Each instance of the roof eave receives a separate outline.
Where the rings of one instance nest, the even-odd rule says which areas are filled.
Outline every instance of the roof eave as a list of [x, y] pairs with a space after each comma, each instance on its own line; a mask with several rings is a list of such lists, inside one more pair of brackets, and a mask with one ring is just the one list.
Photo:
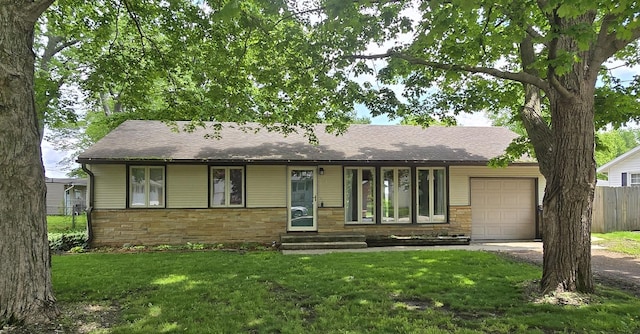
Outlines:
[[598, 168], [597, 167], [597, 172], [600, 173], [605, 173], [605, 171], [615, 165], [624, 160], [630, 156], [640, 151], [640, 146], [638, 146], [634, 148], [614, 159], [605, 164]]
[[[333, 159], [329, 160], [323, 159], [306, 159], [302, 160], [296, 159], [197, 159], [183, 159], [161, 158], [152, 159], [146, 158], [79, 158], [75, 161], [82, 164], [129, 164], [133, 163], [162, 164], [168, 163], [185, 164], [214, 164], [218, 163], [225, 164], [291, 164], [356, 164], [360, 165], [373, 164], [384, 164], [388, 165], [397, 164], [408, 164], [415, 165], [419, 164], [434, 165], [472, 165], [476, 166], [489, 164], [489, 160], [410, 160], [406, 159], [394, 160], [377, 160], [373, 159], [363, 160], [353, 160]], [[513, 162], [508, 165], [527, 166], [537, 166], [538, 162]]]

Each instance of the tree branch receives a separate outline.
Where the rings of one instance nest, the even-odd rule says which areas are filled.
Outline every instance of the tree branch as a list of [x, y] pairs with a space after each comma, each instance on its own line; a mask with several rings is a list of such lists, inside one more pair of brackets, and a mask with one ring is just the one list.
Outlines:
[[[316, 7], [303, 10], [291, 13], [282, 17], [273, 24], [273, 28], [279, 24], [284, 21], [294, 17], [312, 13], [326, 10], [329, 6], [319, 6], [321, 7]], [[371, 0], [363, 2], [365, 4], [377, 4], [398, 3], [402, 3], [404, 0]], [[361, 1], [357, 0], [352, 0], [352, 4], [357, 4]]]
[[[535, 39], [544, 40], [544, 38], [546, 37], [536, 30], [535, 30], [533, 26], [529, 26], [525, 28], [526, 33], [531, 37]], [[542, 43], [545, 44], [547, 43]]]
[[589, 69], [590, 75], [597, 75], [601, 65], [610, 57], [606, 54], [612, 54], [609, 46], [612, 41], [611, 39], [615, 37], [615, 34], [612, 35], [608, 34], [610, 23], [616, 19], [616, 15], [609, 13], [603, 17], [598, 36], [597, 35], [596, 43], [593, 47], [593, 54], [591, 58], [591, 62], [589, 65]]
[[52, 55], [54, 55], [62, 51], [67, 48], [72, 46], [80, 42], [79, 40], [69, 40], [59, 45], [53, 50]]
[[[538, 31], [532, 26], [531, 25], [527, 25], [524, 29], [524, 30], [531, 38], [539, 40], [544, 40], [545, 36]], [[523, 20], [516, 19], [513, 15], [514, 13], [510, 11], [506, 10], [505, 11], [505, 12], [510, 22], [519, 26], [523, 26], [524, 22], [521, 21]], [[547, 45], [547, 42], [542, 44]]]
[[467, 66], [468, 65], [450, 64], [426, 61], [426, 60], [398, 52], [389, 51], [389, 52], [383, 54], [365, 55], [356, 55], [348, 56], [349, 58], [358, 59], [376, 59], [393, 58], [402, 59], [412, 64], [425, 66], [439, 69], [480, 74], [487, 74], [497, 78], [505, 79], [530, 84], [540, 88], [546, 91], [549, 87], [545, 81], [533, 75], [523, 72], [514, 72], [502, 71], [494, 68]]
[[22, 13], [25, 13], [24, 18], [29, 22], [35, 23], [43, 12], [56, 0], [41, 0], [39, 1], [35, 1], [29, 4], [24, 6]]
[[282, 17], [273, 24], [273, 28], [279, 24], [284, 21], [294, 17], [311, 13], [325, 10], [328, 7], [324, 6], [320, 6], [322, 7], [318, 7], [300, 11], [298, 12], [294, 12], [288, 15]]
[[43, 70], [48, 70], [48, 63], [54, 56], [68, 47], [72, 46], [80, 42], [79, 40], [71, 40], [58, 44], [63, 41], [63, 37], [59, 36], [54, 36], [47, 34], [48, 41], [43, 53], [42, 57], [40, 60], [40, 65]]
[[616, 31], [609, 33], [610, 23], [620, 18], [619, 15], [607, 14], [603, 18], [599, 34], [594, 49], [595, 51], [589, 68], [593, 71], [597, 71], [602, 63], [612, 56], [617, 52], [621, 50], [630, 43], [640, 38], [640, 26], [631, 31], [631, 38], [627, 39], [620, 39], [616, 37]]
[[546, 17], [549, 22], [549, 23], [553, 23], [553, 18], [554, 18], [553, 14], [551, 14], [547, 12], [545, 12], [545, 7], [549, 6], [548, 5], [548, 0], [536, 0], [538, 7], [542, 13]]
[[132, 9], [128, 1], [127, 2], [126, 0], [122, 2], [124, 3], [128, 13], [135, 25], [140, 37], [140, 41], [142, 48], [143, 56], [145, 52], [145, 46], [144, 44], [145, 36], [142, 30], [142, 28], [140, 24], [139, 19], [135, 12]]
[[[552, 130], [543, 118], [541, 104], [542, 97], [540, 88], [527, 84], [523, 84], [525, 96], [525, 103], [519, 111], [519, 115], [521, 119], [536, 153], [542, 174], [547, 178], [551, 174], [553, 166], [553, 158], [554, 136]], [[527, 35], [520, 44], [520, 55], [523, 67], [523, 71], [535, 76], [539, 76], [538, 70], [532, 67], [535, 61], [535, 51], [532, 37]]]
[[562, 96], [566, 98], [571, 98], [575, 96], [570, 92], [560, 83], [555, 75], [555, 71], [552, 71], [549, 75], [549, 82], [554, 89], [559, 92]]
[[99, 94], [100, 103], [103, 110], [104, 115], [106, 116], [110, 116], [111, 114], [111, 112], [110, 108], [108, 104], [108, 98], [106, 94], [107, 93], [101, 92]]
[[178, 85], [174, 79], [170, 68], [164, 56], [164, 54], [156, 42], [151, 38], [144, 34], [140, 21], [140, 17], [133, 11], [133, 9], [127, 0], [124, 0], [123, 2], [128, 13], [132, 20], [133, 20], [137, 30], [140, 37], [141, 48], [143, 56], [147, 55], [146, 54], [146, 49], [144, 41], [148, 41], [154, 51], [158, 54], [167, 74], [167, 78], [176, 89], [178, 88]]
[[[554, 10], [551, 14], [547, 14], [553, 38], [549, 43], [548, 48], [548, 53], [547, 58], [550, 63], [557, 59], [559, 39], [560, 31], [561, 19]], [[556, 76], [555, 70], [555, 66], [549, 65], [547, 68], [547, 77], [551, 88], [555, 89], [559, 94], [565, 98], [572, 98], [575, 96], [561, 84]], [[539, 5], [542, 9], [545, 4], [544, 0], [538, 0]], [[551, 93], [548, 90], [547, 93]]]

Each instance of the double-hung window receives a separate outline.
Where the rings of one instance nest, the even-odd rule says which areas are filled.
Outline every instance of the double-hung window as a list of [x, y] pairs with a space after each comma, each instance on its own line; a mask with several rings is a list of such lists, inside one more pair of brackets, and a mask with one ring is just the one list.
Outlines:
[[381, 170], [381, 194], [382, 201], [381, 205], [382, 223], [411, 223], [411, 172], [410, 168], [389, 168], [383, 167]]
[[444, 168], [418, 168], [416, 177], [417, 179], [417, 185], [416, 189], [417, 193], [417, 202], [416, 209], [418, 223], [425, 223], [446, 222], [447, 219], [446, 214], [446, 180]]
[[345, 172], [344, 184], [345, 190], [345, 219], [346, 223], [354, 224], [359, 223], [375, 223], [375, 195], [376, 191], [375, 182], [375, 168], [358, 168], [346, 167]]
[[157, 208], [165, 206], [165, 168], [162, 166], [131, 166], [129, 173], [129, 203], [130, 207], [138, 207], [142, 208], [146, 207]]
[[211, 207], [240, 207], [244, 206], [244, 169], [241, 167], [211, 167], [211, 189], [212, 193], [211, 198]]
[[640, 173], [630, 173], [629, 176], [629, 185], [632, 186], [640, 186]]

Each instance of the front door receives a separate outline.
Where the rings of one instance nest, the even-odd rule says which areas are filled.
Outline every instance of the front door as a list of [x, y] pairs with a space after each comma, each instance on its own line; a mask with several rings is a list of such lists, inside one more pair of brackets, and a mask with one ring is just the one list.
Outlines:
[[315, 175], [316, 171], [315, 167], [290, 167], [288, 175], [289, 191], [289, 208], [288, 231], [317, 231], [316, 216], [316, 180]]

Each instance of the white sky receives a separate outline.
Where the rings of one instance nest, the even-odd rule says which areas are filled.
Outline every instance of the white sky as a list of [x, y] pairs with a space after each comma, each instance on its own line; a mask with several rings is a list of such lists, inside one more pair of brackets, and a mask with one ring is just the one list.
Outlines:
[[65, 169], [57, 164], [66, 156], [67, 152], [61, 152], [54, 150], [52, 144], [45, 140], [44, 140], [41, 146], [43, 163], [45, 168], [45, 173], [46, 177], [53, 178], [59, 178], [66, 177], [66, 174], [70, 171]]

